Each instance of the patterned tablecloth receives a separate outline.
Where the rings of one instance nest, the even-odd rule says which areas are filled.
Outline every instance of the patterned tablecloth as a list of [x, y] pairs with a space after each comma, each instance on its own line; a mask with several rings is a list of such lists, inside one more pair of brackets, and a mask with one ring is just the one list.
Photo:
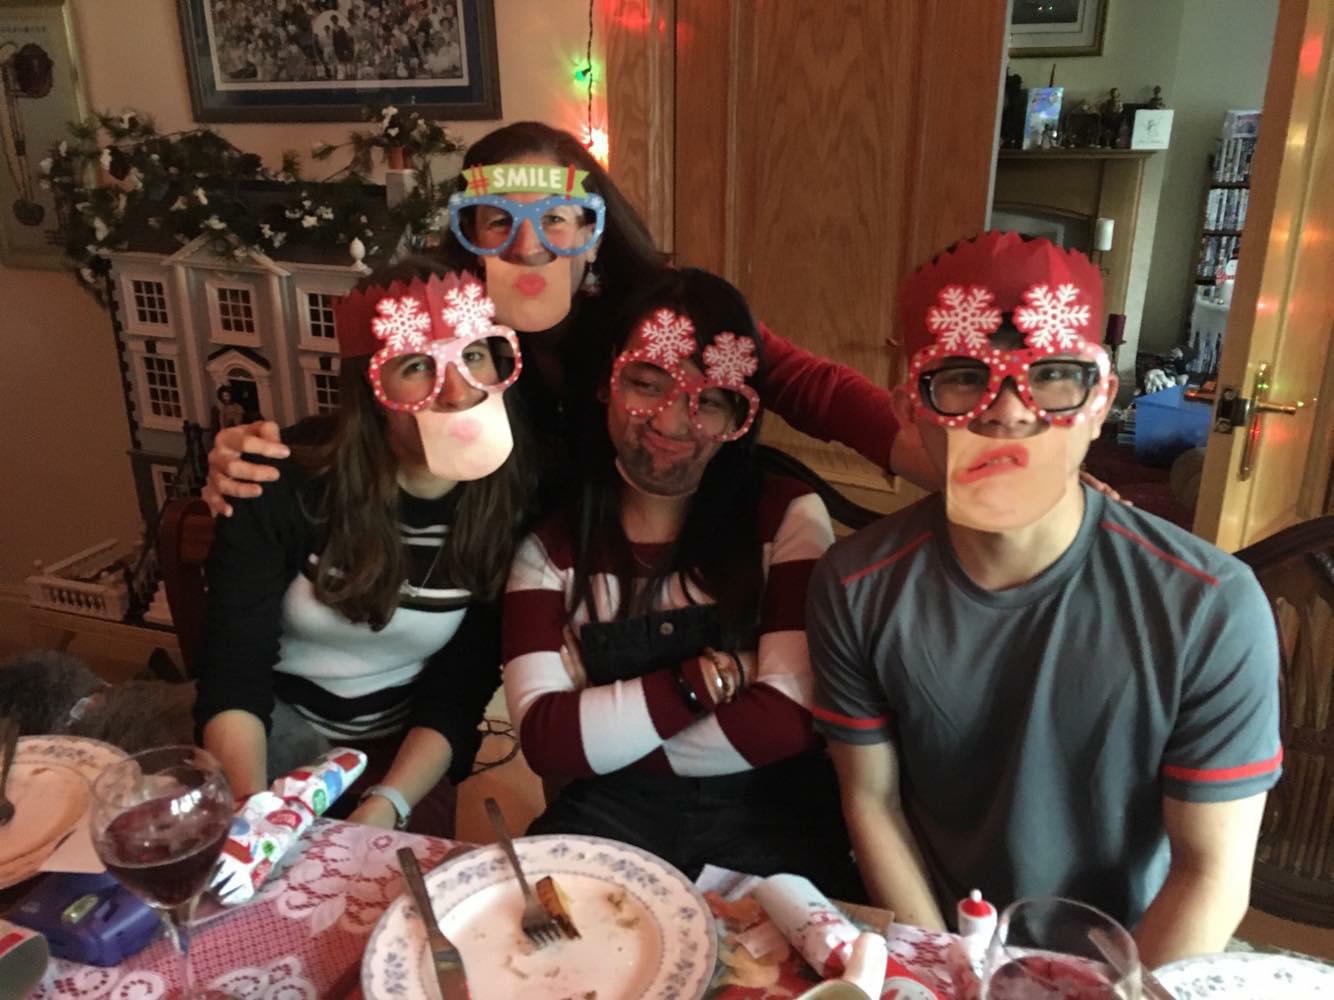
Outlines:
[[[394, 853], [400, 846], [411, 846], [425, 870], [469, 846], [455, 842], [322, 819], [303, 835], [298, 856], [249, 903], [196, 929], [191, 948], [196, 981], [244, 1000], [337, 1000], [360, 997], [360, 963], [369, 935], [385, 909], [404, 889]], [[168, 996], [178, 985], [176, 955], [163, 937], [120, 966], [103, 969], [55, 959], [31, 1000], [149, 1000]], [[725, 936], [716, 983], [708, 995], [715, 1000], [763, 1000], [795, 997], [817, 980], [795, 955], [759, 975], [743, 975], [729, 962]], [[938, 989], [942, 997], [952, 997], [944, 956], [950, 937], [894, 924], [889, 934], [890, 952]]]

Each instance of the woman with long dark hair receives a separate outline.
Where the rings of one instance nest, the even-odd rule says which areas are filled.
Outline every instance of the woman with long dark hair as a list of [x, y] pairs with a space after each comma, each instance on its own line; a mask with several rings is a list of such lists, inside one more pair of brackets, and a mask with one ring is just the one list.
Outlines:
[[706, 862], [754, 873], [799, 872], [843, 897], [861, 894], [841, 816], [833, 771], [812, 728], [809, 709], [813, 683], [804, 634], [805, 587], [815, 561], [833, 540], [829, 518], [820, 499], [801, 483], [764, 474], [753, 461], [766, 373], [763, 340], [737, 289], [705, 271], [668, 271], [640, 292], [613, 326], [600, 373], [598, 422], [586, 425], [579, 452], [585, 466], [573, 505], [549, 518], [519, 547], [504, 602], [505, 692], [527, 761], [542, 777], [569, 782], [528, 832], [604, 835], [649, 849], [695, 877]]
[[281, 467], [281, 479], [219, 526], [208, 565], [209, 595], [205, 653], [195, 713], [204, 745], [220, 759], [238, 799], [263, 788], [277, 775], [335, 744], [363, 748], [372, 759], [360, 787], [344, 799], [356, 820], [386, 827], [398, 825], [447, 837], [453, 830], [453, 785], [470, 774], [483, 709], [499, 684], [498, 596], [533, 501], [532, 449], [521, 421], [510, 419], [505, 391], [523, 367], [516, 337], [485, 316], [491, 306], [475, 279], [442, 272], [433, 260], [414, 259], [373, 275], [340, 303], [335, 317], [341, 360], [339, 409]]
[[[518, 386], [537, 426], [550, 432], [551, 441], [567, 445], [573, 440], [574, 412], [586, 405], [594, 388], [592, 375], [605, 351], [608, 322], [668, 263], [656, 247], [645, 223], [591, 153], [572, 134], [538, 122], [519, 122], [497, 129], [475, 142], [467, 151], [440, 254], [448, 266], [483, 275], [500, 320], [519, 331], [529, 363]], [[924, 481], [913, 453], [900, 448], [889, 393], [856, 371], [807, 352], [758, 325], [768, 364], [764, 403], [794, 427], [822, 440], [837, 439], [881, 466]], [[258, 496], [259, 484], [274, 478], [273, 468], [246, 462], [245, 453], [281, 458], [287, 451], [274, 424], [257, 424], [219, 434], [210, 457], [210, 479], [204, 495], [219, 514], [231, 511], [225, 498]], [[502, 166], [557, 170], [579, 185], [565, 198], [516, 169], [498, 170]], [[538, 218], [523, 218], [524, 207], [540, 203], [544, 210]], [[558, 479], [568, 464], [551, 458], [548, 471]], [[545, 476], [551, 503], [564, 491]], [[562, 450], [544, 446], [543, 456], [558, 456]]]

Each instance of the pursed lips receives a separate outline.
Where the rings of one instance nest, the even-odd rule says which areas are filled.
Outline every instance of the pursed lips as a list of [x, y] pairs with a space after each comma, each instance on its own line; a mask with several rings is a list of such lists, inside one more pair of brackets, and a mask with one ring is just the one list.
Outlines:
[[955, 481], [961, 484], [967, 484], [992, 476], [1006, 473], [1028, 467], [1028, 450], [1020, 445], [1008, 445], [986, 451], [966, 468], [955, 474]]

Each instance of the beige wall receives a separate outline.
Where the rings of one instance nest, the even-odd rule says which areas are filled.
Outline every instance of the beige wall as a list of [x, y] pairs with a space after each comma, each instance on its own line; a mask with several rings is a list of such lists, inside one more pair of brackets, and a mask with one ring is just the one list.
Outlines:
[[1066, 108], [1086, 97], [1099, 104], [1115, 86], [1126, 103], [1148, 101], [1154, 85], [1161, 85], [1167, 106], [1175, 111], [1170, 149], [1148, 158], [1127, 297], [1127, 348], [1122, 354], [1133, 358], [1134, 350], [1164, 351], [1181, 342], [1207, 159], [1226, 108], [1261, 107], [1278, 0], [1110, 0], [1102, 56], [1012, 60], [1011, 71], [1020, 73], [1027, 87], [1045, 86], [1055, 63], [1057, 85], [1064, 86]]
[[[109, 318], [72, 278], [60, 273], [0, 268], [0, 343], [4, 344], [6, 369], [0, 384], [0, 466], [0, 595], [12, 595], [36, 558], [51, 562], [108, 537], [135, 538], [139, 529], [126, 450], [129, 439]], [[163, 131], [191, 127], [192, 119], [175, 0], [72, 0], [90, 106], [115, 111], [131, 107], [151, 114]], [[575, 60], [583, 53], [587, 23], [587, 0], [496, 0], [496, 14], [504, 120], [537, 119], [576, 130], [584, 110], [571, 80]], [[306, 152], [315, 141], [342, 141], [353, 124], [214, 125], [239, 147], [259, 153], [274, 167], [285, 148]], [[500, 123], [472, 122], [450, 126], [464, 139], [474, 139]], [[316, 164], [312, 176], [338, 165]]]
[[1169, 105], [1175, 109], [1171, 145], [1166, 157], [1141, 336], [1142, 350], [1165, 353], [1182, 341], [1188, 314], [1208, 163], [1226, 109], [1256, 109], [1262, 107], [1279, 0], [1183, 0], [1184, 13], [1177, 55], [1176, 81]]

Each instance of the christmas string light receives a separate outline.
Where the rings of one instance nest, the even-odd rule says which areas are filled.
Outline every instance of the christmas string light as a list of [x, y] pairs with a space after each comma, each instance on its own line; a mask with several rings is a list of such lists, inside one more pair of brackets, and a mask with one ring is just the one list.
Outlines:
[[593, 156], [605, 166], [609, 156], [609, 137], [607, 131], [594, 125], [593, 108], [594, 66], [592, 59], [595, 19], [595, 8], [596, 0], [589, 0], [588, 11], [588, 26], [584, 65], [575, 74], [576, 80], [584, 84], [586, 95], [586, 119], [584, 124], [582, 140]]

